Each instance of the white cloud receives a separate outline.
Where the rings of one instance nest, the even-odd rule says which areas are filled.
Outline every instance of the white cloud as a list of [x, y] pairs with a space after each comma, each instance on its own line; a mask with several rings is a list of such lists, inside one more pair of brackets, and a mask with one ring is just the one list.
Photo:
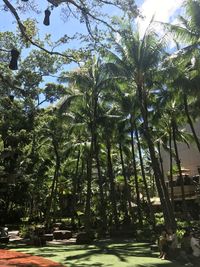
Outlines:
[[143, 19], [138, 19], [137, 21], [141, 35], [144, 33], [150, 22], [152, 18], [152, 16], [156, 16], [154, 18], [155, 21], [168, 22], [169, 22], [171, 18], [174, 14], [181, 6], [183, 4], [184, 0], [144, 0], [144, 3], [140, 6], [140, 10], [145, 19], [141, 20]]

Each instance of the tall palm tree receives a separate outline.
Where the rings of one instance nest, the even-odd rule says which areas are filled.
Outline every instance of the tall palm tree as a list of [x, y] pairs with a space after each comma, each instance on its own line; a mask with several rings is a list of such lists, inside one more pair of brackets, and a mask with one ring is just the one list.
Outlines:
[[[124, 178], [124, 199], [125, 205], [126, 207], [128, 202], [128, 207], [126, 208], [125, 206], [126, 213], [126, 217], [130, 216], [131, 219], [134, 220], [134, 216], [132, 206], [131, 204], [132, 200], [130, 192], [130, 187], [128, 181], [128, 177], [125, 164], [125, 153], [124, 149], [130, 149], [126, 146], [131, 144], [130, 143], [129, 137], [127, 133], [128, 121], [126, 118], [125, 120], [123, 120], [118, 123], [117, 132], [117, 137], [119, 144], [119, 150], [121, 165], [122, 170], [122, 174]], [[139, 211], [138, 215], [139, 217], [139, 221], [142, 221], [141, 215]]]
[[[183, 142], [188, 145], [188, 141], [191, 141], [191, 135], [182, 129], [185, 124], [186, 124], [187, 120], [185, 117], [184, 110], [182, 103], [182, 99], [180, 97], [180, 93], [178, 90], [174, 90], [174, 87], [169, 87], [172, 85], [169, 83], [167, 83], [168, 87], [166, 91], [166, 87], [159, 91], [157, 102], [157, 109], [156, 120], [159, 124], [159, 129], [157, 132], [157, 136], [158, 140], [157, 143], [162, 144], [165, 149], [169, 150], [170, 156], [170, 165], [169, 167], [170, 171], [170, 175], [171, 195], [172, 203], [174, 203], [173, 185], [173, 181], [172, 164], [174, 158], [179, 172], [181, 190], [182, 196], [183, 211], [186, 219], [187, 209], [185, 198], [184, 183], [181, 168], [181, 162], [179, 154], [178, 143]], [[169, 141], [169, 147], [167, 146]]]
[[[199, 57], [200, 35], [200, 21], [199, 17], [200, 7], [200, 0], [186, 0], [183, 5], [185, 12], [184, 16], [179, 16], [179, 25], [172, 25], [169, 23], [162, 23], [166, 29], [171, 33], [176, 40], [178, 51], [168, 57], [166, 61], [168, 65], [168, 71], [172, 66], [172, 70], [167, 72], [172, 74], [171, 77], [167, 76], [175, 88], [179, 89], [181, 99], [184, 106], [184, 110], [187, 118], [187, 122], [190, 127], [196, 144], [199, 151], [200, 151], [200, 142], [199, 138], [197, 134], [193, 123], [196, 116], [196, 114], [191, 110], [197, 107], [195, 103], [199, 103], [199, 99], [198, 86], [200, 77], [199, 68]], [[178, 43], [179, 40], [182, 44], [182, 48]], [[191, 95], [194, 98], [191, 101]], [[192, 114], [195, 114], [193, 118]]]
[[123, 114], [126, 118], [127, 122], [129, 122], [128, 127], [129, 133], [131, 137], [131, 148], [132, 160], [134, 179], [135, 190], [137, 209], [139, 224], [141, 225], [143, 224], [142, 213], [141, 206], [142, 208], [141, 201], [140, 192], [139, 188], [138, 169], [136, 157], [137, 157], [136, 149], [135, 134], [135, 127], [134, 120], [135, 122], [136, 104], [134, 92], [131, 92], [133, 88], [128, 85], [123, 85], [123, 89], [120, 95], [119, 99], [117, 99], [117, 101], [120, 105], [121, 110]]
[[[104, 91], [107, 91], [112, 85], [111, 83], [112, 81], [107, 70], [106, 64], [99, 58], [91, 57], [83, 66], [76, 70], [71, 72], [64, 75], [62, 81], [68, 81], [70, 87], [75, 88], [82, 94], [82, 102], [78, 103], [83, 106], [82, 107], [83, 114], [86, 125], [88, 131], [90, 143], [90, 150], [87, 161], [88, 183], [89, 188], [92, 181], [92, 174], [93, 164], [95, 160], [95, 166], [97, 170], [98, 176], [98, 181], [100, 200], [100, 210], [101, 224], [102, 230], [106, 231], [107, 225], [107, 220], [105, 196], [103, 185], [103, 180], [101, 167], [99, 139], [99, 134], [98, 132], [100, 116], [100, 102], [103, 101], [103, 97]], [[87, 215], [87, 220], [90, 220], [90, 212], [91, 190], [89, 190], [87, 196], [87, 203], [85, 211]], [[89, 230], [89, 221], [87, 227]]]
[[157, 187], [163, 209], [164, 218], [166, 223], [174, 227], [175, 223], [172, 206], [171, 204], [166, 186], [161, 180], [162, 174], [154, 145], [154, 140], [151, 128], [151, 122], [149, 116], [150, 106], [150, 102], [149, 94], [154, 85], [154, 77], [159, 67], [159, 63], [161, 59], [163, 51], [163, 42], [157, 38], [156, 34], [149, 27], [142, 38], [140, 37], [139, 32], [132, 32], [130, 25], [122, 34], [120, 42], [113, 41], [119, 56], [111, 52], [110, 53], [114, 63], [120, 74], [122, 76], [134, 87], [136, 87], [136, 95], [140, 104], [140, 112], [143, 125], [142, 130], [143, 134], [149, 149]]

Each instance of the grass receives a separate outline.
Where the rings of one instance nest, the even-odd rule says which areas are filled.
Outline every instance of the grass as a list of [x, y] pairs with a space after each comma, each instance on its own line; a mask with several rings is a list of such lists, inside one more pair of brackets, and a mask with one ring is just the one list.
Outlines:
[[175, 263], [168, 261], [163, 261], [158, 258], [158, 253], [152, 252], [151, 251], [148, 244], [142, 243], [136, 243], [130, 240], [124, 241], [118, 241], [116, 242], [107, 240], [97, 242], [92, 245], [54, 245], [42, 247], [12, 247], [13, 251], [14, 250], [39, 256], [61, 263], [68, 267], [110, 267], [180, 267], [184, 265]]

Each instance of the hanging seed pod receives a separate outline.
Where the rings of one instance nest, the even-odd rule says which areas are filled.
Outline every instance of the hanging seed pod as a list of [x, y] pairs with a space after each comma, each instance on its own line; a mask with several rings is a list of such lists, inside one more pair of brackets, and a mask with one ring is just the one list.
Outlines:
[[49, 26], [50, 24], [50, 15], [51, 13], [49, 9], [46, 9], [45, 12], [45, 17], [43, 23], [44, 25]]
[[9, 98], [12, 103], [14, 100], [14, 95], [9, 95]]
[[11, 60], [9, 66], [10, 69], [13, 70], [17, 70], [18, 68], [18, 62], [19, 54], [20, 54], [18, 50], [14, 49], [12, 49], [11, 52]]

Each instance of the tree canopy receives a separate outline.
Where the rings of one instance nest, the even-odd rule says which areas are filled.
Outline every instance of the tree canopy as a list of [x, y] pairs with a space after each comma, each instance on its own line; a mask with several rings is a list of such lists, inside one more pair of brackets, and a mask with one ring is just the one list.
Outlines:
[[[0, 33], [0, 111], [0, 193], [0, 217], [6, 222], [14, 222], [18, 220], [41, 221], [49, 226], [53, 218], [67, 218], [75, 228], [84, 226], [87, 231], [93, 227], [101, 234], [118, 229], [123, 225], [129, 225], [136, 230], [138, 225], [151, 226], [155, 229], [157, 219], [152, 202], [153, 196], [159, 196], [165, 224], [176, 229], [176, 215], [174, 211], [173, 187], [170, 195], [166, 183], [167, 175], [164, 171], [162, 161], [162, 150], [168, 151], [170, 159], [170, 178], [172, 182], [172, 169], [176, 166], [179, 172], [181, 183], [182, 211], [186, 220], [189, 208], [185, 195], [178, 144], [185, 143], [189, 146], [193, 144], [200, 153], [199, 135], [194, 124], [199, 120], [200, 95], [199, 90], [200, 69], [199, 40], [199, 17], [197, 11], [200, 7], [200, 1], [188, 0], [184, 4], [185, 15], [180, 17], [180, 25], [162, 24], [165, 31], [162, 37], [154, 31], [152, 20], [142, 38], [135, 22], [135, 18], [140, 15], [134, 1], [102, 0], [85, 1], [49, 0], [42, 6], [34, 0], [4, 1], [3, 10], [12, 14], [17, 26], [16, 32], [5, 31]], [[53, 40], [53, 36], [47, 35], [40, 38], [40, 24], [28, 15], [44, 13], [44, 25], [50, 27], [56, 9], [68, 19], [76, 19], [85, 26], [86, 32], [74, 33], [71, 37], [67, 33], [58, 40]], [[166, 40], [169, 35], [176, 39], [176, 47], [171, 51]], [[105, 14], [111, 7], [119, 11], [119, 15], [112, 17]], [[79, 42], [79, 48], [73, 49], [70, 42]], [[188, 123], [190, 132], [185, 127]]]

